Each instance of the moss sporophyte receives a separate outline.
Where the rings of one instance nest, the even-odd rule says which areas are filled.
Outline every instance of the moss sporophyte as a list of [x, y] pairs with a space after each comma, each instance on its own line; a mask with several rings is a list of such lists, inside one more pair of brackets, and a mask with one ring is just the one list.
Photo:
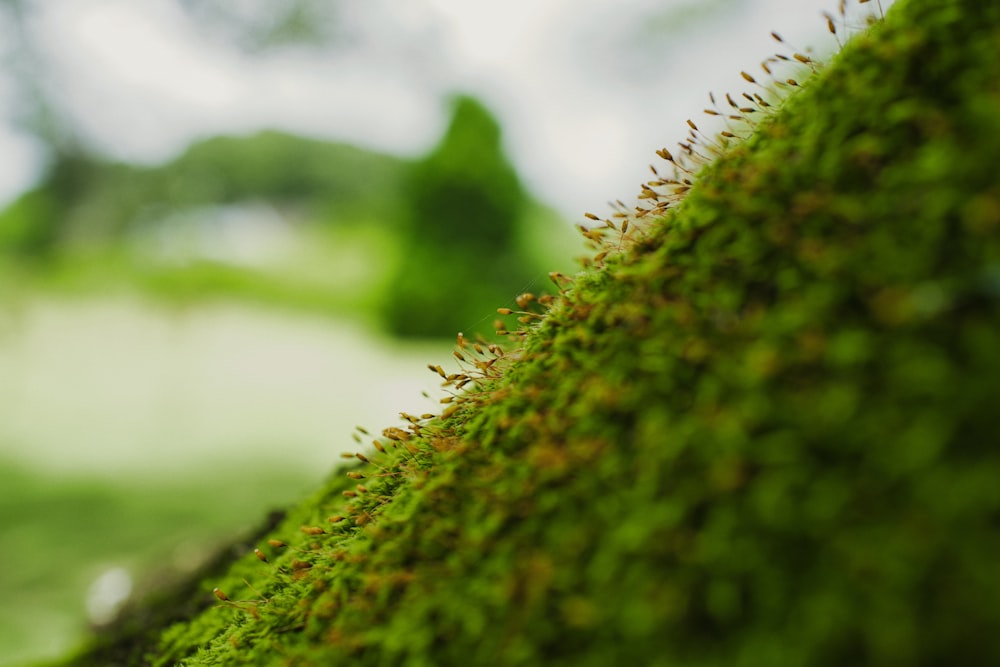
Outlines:
[[[133, 664], [390, 665], [1000, 665], [1000, 572], [999, 493], [1000, 304], [995, 279], [1000, 260], [1000, 4], [968, 0], [901, 0], [871, 24], [844, 3], [826, 22], [842, 49], [825, 65], [773, 35], [785, 51], [743, 75], [748, 91], [709, 98], [708, 121], [689, 121], [686, 140], [656, 152], [663, 161], [632, 206], [620, 203], [580, 228], [596, 251], [576, 276], [553, 274], [553, 294], [522, 295], [498, 316], [518, 321], [496, 342], [457, 338], [455, 372], [430, 364], [447, 391], [440, 414], [407, 415], [376, 438], [360, 428], [355, 440], [372, 442], [233, 564], [204, 578], [201, 608], [116, 646]], [[100, 649], [74, 664], [100, 664]]]

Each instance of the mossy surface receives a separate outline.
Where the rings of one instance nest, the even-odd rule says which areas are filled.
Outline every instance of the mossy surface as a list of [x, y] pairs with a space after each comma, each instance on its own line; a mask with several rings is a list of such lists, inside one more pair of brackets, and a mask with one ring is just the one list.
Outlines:
[[206, 602], [214, 585], [231, 598], [165, 630], [145, 651], [150, 665], [380, 665], [1000, 665], [999, 485], [1000, 473], [1000, 176], [1000, 5], [975, 1], [900, 0], [883, 22], [861, 35], [757, 125], [752, 138], [729, 147], [701, 172], [686, 197], [626, 246], [572, 278], [556, 277], [560, 291], [539, 320], [531, 317], [520, 349], [503, 354], [464, 348], [469, 390], [437, 419], [412, 418], [353, 469], [338, 471], [326, 490], [301, 504], [269, 537], [289, 546], [260, 545], [268, 564], [251, 554], [203, 584]]

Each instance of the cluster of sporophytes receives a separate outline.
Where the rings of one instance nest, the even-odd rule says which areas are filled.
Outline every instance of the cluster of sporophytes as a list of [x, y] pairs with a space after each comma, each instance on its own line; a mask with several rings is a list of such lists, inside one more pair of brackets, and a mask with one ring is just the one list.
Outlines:
[[790, 56], [810, 69], [779, 104], [760, 90], [732, 100], [733, 116], [760, 115], [753, 123], [660, 154], [678, 170], [645, 186], [639, 210], [623, 208], [604, 223], [599, 255], [577, 276], [554, 275], [554, 296], [521, 296], [514, 346], [459, 340], [457, 373], [431, 366], [451, 391], [441, 415], [406, 415], [281, 524], [226, 573], [205, 581], [205, 595], [215, 587], [216, 605], [166, 630], [146, 650], [151, 664], [570, 665], [1000, 665], [1000, 575], [998, 571], [1000, 499], [1000, 410], [1000, 117], [1000, 5], [972, 0], [900, 0], [883, 21], [853, 38], [827, 66]]

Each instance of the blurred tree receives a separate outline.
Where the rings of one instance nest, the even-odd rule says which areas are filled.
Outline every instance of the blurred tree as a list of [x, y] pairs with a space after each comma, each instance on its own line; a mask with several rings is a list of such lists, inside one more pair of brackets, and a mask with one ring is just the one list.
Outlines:
[[384, 307], [385, 320], [391, 332], [406, 336], [449, 336], [460, 330], [491, 330], [493, 308], [509, 304], [536, 272], [518, 242], [518, 226], [530, 200], [502, 149], [500, 126], [488, 110], [473, 97], [461, 96], [454, 98], [452, 122], [440, 143], [423, 159], [414, 164], [403, 195], [403, 252]]
[[150, 224], [156, 225], [170, 215], [205, 207], [260, 200], [294, 211], [294, 219], [331, 225], [390, 222], [400, 203], [396, 200], [406, 164], [402, 159], [347, 145], [305, 138], [273, 131], [242, 137], [215, 137], [194, 144], [175, 160], [154, 168], [112, 163], [99, 159], [64, 155], [51, 166], [43, 182], [0, 212], [0, 254], [39, 258], [79, 240], [89, 245], [111, 245]]
[[0, 215], [0, 250], [14, 251], [23, 257], [39, 258], [48, 255], [60, 236], [66, 213], [72, 202], [85, 188], [90, 153], [78, 136], [73, 124], [52, 93], [46, 86], [44, 59], [31, 32], [31, 20], [40, 3], [29, 0], [0, 0], [0, 55], [9, 84], [16, 93], [9, 102], [13, 123], [37, 138], [48, 154], [48, 168], [43, 178], [48, 187], [26, 194]]
[[53, 152], [61, 154], [80, 154], [83, 150], [82, 145], [68, 116], [59, 105], [53, 91], [46, 86], [47, 79], [43, 55], [31, 29], [33, 15], [40, 3], [29, 0], [0, 0], [0, 51], [4, 72], [13, 91], [12, 99], [7, 101], [15, 124], [36, 136]]
[[345, 38], [341, 13], [342, 3], [331, 0], [288, 0], [279, 3], [272, 0], [243, 0], [239, 2], [219, 2], [215, 0], [175, 0], [179, 5], [201, 23], [208, 26], [245, 52], [254, 53], [289, 47], [326, 47], [339, 42]]
[[[9, 122], [36, 138], [45, 155], [45, 167], [38, 187], [23, 196], [0, 214], [0, 250], [23, 257], [44, 258], [56, 249], [61, 240], [82, 231], [69, 229], [81, 218], [74, 214], [94, 184], [106, 184], [110, 169], [105, 159], [83, 137], [58, 88], [52, 85], [45, 41], [37, 35], [36, 15], [51, 4], [45, 0], [0, 0], [0, 62], [4, 79], [0, 84], [11, 91], [3, 111], [10, 115]], [[213, 0], [173, 0], [199, 24], [245, 52], [254, 54], [294, 47], [324, 48], [340, 43], [340, 2], [333, 0], [293, 0], [281, 3], [260, 0], [220, 3]], [[120, 230], [121, 226], [109, 219], [103, 228]]]
[[0, 254], [11, 254], [23, 259], [38, 260], [48, 258], [57, 247], [72, 219], [72, 211], [87, 193], [96, 175], [94, 162], [82, 153], [65, 152], [50, 166], [42, 186], [28, 191], [0, 213]]

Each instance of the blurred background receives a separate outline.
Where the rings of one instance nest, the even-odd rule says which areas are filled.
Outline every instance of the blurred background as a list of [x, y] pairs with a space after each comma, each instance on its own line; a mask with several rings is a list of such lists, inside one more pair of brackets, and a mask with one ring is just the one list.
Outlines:
[[685, 138], [684, 119], [701, 117], [708, 91], [742, 91], [741, 70], [751, 70], [777, 49], [769, 31], [778, 30], [791, 45], [823, 54], [836, 47], [819, 12], [837, 10], [834, 0], [512, 0], [489, 3], [472, 0], [233, 0], [0, 0], [0, 666], [56, 657], [79, 643], [89, 628], [109, 622], [123, 598], [191, 569], [228, 540], [259, 523], [269, 510], [300, 498], [330, 473], [341, 452], [358, 449], [350, 434], [357, 423], [376, 431], [395, 422], [399, 411], [436, 412], [436, 383], [425, 365], [446, 361], [456, 332], [490, 334], [496, 310], [524, 291], [545, 292], [550, 270], [573, 272], [584, 247], [572, 227], [588, 211], [604, 214], [609, 200], [634, 198], [657, 149]]

